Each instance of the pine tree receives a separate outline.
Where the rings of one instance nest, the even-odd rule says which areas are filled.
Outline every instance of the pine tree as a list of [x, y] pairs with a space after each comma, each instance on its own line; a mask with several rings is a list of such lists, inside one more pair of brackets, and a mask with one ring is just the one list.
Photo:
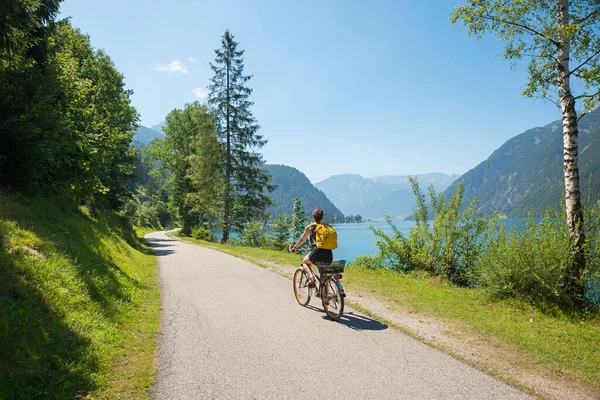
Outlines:
[[221, 140], [225, 148], [225, 159], [222, 221], [223, 231], [221, 243], [227, 243], [231, 228], [241, 229], [249, 221], [263, 212], [271, 202], [265, 191], [274, 189], [268, 184], [270, 177], [262, 168], [263, 162], [261, 153], [255, 152], [267, 142], [261, 135], [257, 134], [259, 127], [250, 110], [253, 103], [248, 99], [253, 90], [246, 85], [252, 76], [243, 76], [243, 50], [239, 50], [233, 36], [227, 30], [221, 39], [221, 48], [216, 50], [215, 64], [210, 64], [215, 75], [210, 79], [208, 103], [214, 108]]
[[307, 221], [303, 211], [302, 210], [302, 203], [299, 198], [295, 198], [294, 202], [294, 206], [292, 218], [291, 229], [292, 240], [297, 241], [302, 235], [307, 224]]
[[281, 250], [286, 249], [289, 244], [290, 240], [290, 218], [281, 213], [280, 213], [276, 219], [272, 222], [271, 227], [272, 229], [270, 237], [271, 246], [277, 250]]

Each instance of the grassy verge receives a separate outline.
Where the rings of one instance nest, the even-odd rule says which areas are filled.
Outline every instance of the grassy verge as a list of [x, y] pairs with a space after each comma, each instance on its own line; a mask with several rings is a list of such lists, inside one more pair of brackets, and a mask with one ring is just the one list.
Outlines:
[[151, 249], [116, 215], [108, 213], [93, 217], [84, 209], [75, 209], [60, 201], [18, 198], [0, 193], [0, 318], [0, 398], [46, 399], [83, 398], [138, 399], [147, 397], [146, 388], [155, 382], [154, 354], [157, 333], [160, 326], [160, 299], [156, 263]]
[[[482, 337], [493, 346], [502, 346], [518, 352], [514, 362], [528, 371], [544, 371], [548, 375], [574, 382], [596, 393], [600, 393], [600, 317], [584, 319], [549, 315], [537, 312], [529, 306], [506, 302], [488, 303], [480, 290], [460, 288], [446, 283], [437, 278], [400, 274], [384, 269], [369, 269], [358, 267], [347, 267], [344, 276], [344, 284], [351, 302], [353, 293], [365, 293], [395, 309], [400, 309], [411, 314], [434, 318], [454, 327], [459, 327], [461, 331]], [[300, 260], [298, 256], [286, 253], [254, 248], [223, 246], [217, 244], [191, 240], [197, 243], [255, 262], [265, 267], [278, 265], [297, 266]]]

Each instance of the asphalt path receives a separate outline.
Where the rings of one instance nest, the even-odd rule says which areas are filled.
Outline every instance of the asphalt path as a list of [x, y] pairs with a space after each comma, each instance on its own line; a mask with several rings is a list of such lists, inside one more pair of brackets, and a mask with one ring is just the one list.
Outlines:
[[155, 399], [459, 399], [528, 399], [532, 397], [451, 357], [362, 314], [348, 307], [340, 322], [333, 322], [326, 317], [318, 300], [313, 298], [308, 307], [300, 307], [295, 300], [291, 281], [256, 265], [216, 251], [171, 239], [162, 232], [145, 236], [158, 256], [163, 314], [158, 356], [159, 380], [150, 392]]

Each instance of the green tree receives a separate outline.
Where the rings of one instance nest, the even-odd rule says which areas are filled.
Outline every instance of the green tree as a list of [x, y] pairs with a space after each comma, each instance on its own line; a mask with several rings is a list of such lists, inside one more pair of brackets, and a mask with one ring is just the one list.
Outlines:
[[293, 241], [296, 241], [301, 237], [308, 222], [302, 209], [303, 209], [302, 203], [299, 198], [295, 198], [292, 216], [291, 227], [291, 235]]
[[233, 36], [227, 30], [221, 39], [221, 48], [216, 50], [215, 64], [210, 64], [214, 73], [209, 86], [209, 103], [214, 109], [221, 138], [225, 151], [222, 223], [223, 228], [222, 243], [227, 243], [231, 227], [241, 229], [262, 212], [271, 202], [265, 191], [273, 189], [268, 184], [270, 177], [264, 172], [262, 155], [256, 151], [267, 142], [258, 132], [259, 127], [250, 110], [253, 103], [248, 100], [253, 90], [246, 85], [252, 76], [243, 76], [243, 50], [239, 50]]
[[123, 182], [132, 173], [135, 162], [135, 154], [130, 145], [133, 134], [137, 127], [138, 117], [136, 110], [130, 104], [131, 91], [124, 88], [124, 76], [117, 71], [110, 57], [101, 50], [94, 49], [88, 36], [84, 35], [67, 21], [63, 21], [57, 25], [51, 42], [57, 78], [61, 86], [61, 95], [59, 99], [62, 125], [66, 130], [54, 144], [54, 148], [58, 147], [54, 162], [57, 168], [54, 180], [65, 184], [71, 190], [74, 197], [79, 200], [88, 200], [92, 197], [109, 199], [116, 206], [125, 193]]
[[[204, 212], [208, 213], [215, 205], [216, 198], [215, 193], [219, 193], [220, 179], [220, 171], [217, 163], [221, 153], [221, 146], [216, 140], [214, 118], [206, 106], [196, 103], [186, 104], [183, 110], [175, 109], [168, 114], [166, 118], [164, 132], [166, 136], [164, 140], [154, 140], [150, 147], [150, 152], [154, 158], [162, 162], [156, 166], [159, 170], [165, 168], [169, 171], [168, 184], [170, 188], [171, 202], [176, 209], [182, 224], [182, 234], [190, 235], [200, 213]], [[155, 176], [163, 173], [154, 172]]]
[[282, 250], [286, 249], [289, 244], [290, 240], [290, 218], [284, 214], [280, 213], [276, 219], [271, 223], [272, 230], [270, 236], [270, 242], [272, 247], [277, 250]]
[[215, 119], [206, 106], [196, 102], [186, 109], [190, 115], [189, 119], [196, 134], [194, 139], [192, 153], [189, 158], [189, 169], [187, 175], [191, 184], [191, 192], [187, 194], [186, 202], [191, 206], [191, 210], [198, 215], [200, 224], [212, 224], [222, 207], [222, 195], [224, 187], [222, 178], [223, 172], [224, 148], [220, 142]]
[[0, 24], [0, 59], [6, 60], [7, 57], [24, 56], [33, 56], [39, 62], [44, 60], [39, 58], [40, 54], [40, 48], [43, 48], [53, 21], [58, 13], [61, 0], [31, 0], [27, 1], [9, 0], [0, 1], [0, 14], [2, 17], [2, 24]]
[[[486, 32], [495, 32], [506, 44], [504, 56], [513, 64], [524, 57], [530, 60], [528, 68], [529, 79], [523, 94], [532, 97], [543, 97], [555, 103], [562, 110], [563, 132], [563, 149], [566, 215], [567, 223], [572, 244], [570, 266], [567, 270], [565, 279], [573, 294], [574, 299], [583, 299], [584, 290], [583, 277], [586, 261], [584, 249], [585, 239], [584, 222], [581, 201], [578, 160], [578, 117], [575, 102], [582, 101], [585, 109], [589, 109], [600, 100], [599, 86], [600, 82], [600, 6], [597, 0], [562, 0], [548, 1], [526, 0], [508, 2], [503, 0], [468, 0], [465, 4], [457, 7], [451, 17], [453, 23], [461, 20], [468, 29], [468, 34], [481, 38]], [[574, 94], [573, 87], [581, 90], [579, 94]]]
[[18, 189], [28, 188], [35, 189], [46, 184], [55, 171], [53, 160], [58, 146], [54, 140], [60, 129], [60, 119], [57, 101], [60, 95], [60, 87], [56, 80], [54, 68], [48, 68], [48, 41], [53, 30], [55, 16], [58, 12], [59, 1], [48, 0], [42, 1], [9, 1], [0, 1], [0, 186]]
[[[123, 76], [116, 70], [110, 58], [103, 52], [93, 48], [88, 37], [72, 27], [68, 21], [52, 22], [54, 11], [43, 5], [54, 3], [31, 1], [31, 12], [38, 13], [30, 33], [26, 30], [20, 33], [25, 37], [9, 44], [4, 38], [6, 48], [0, 49], [0, 81], [0, 181], [3, 185], [19, 190], [25, 189], [36, 190], [41, 188], [69, 196], [77, 202], [108, 199], [113, 206], [120, 205], [127, 193], [123, 184], [132, 171], [135, 158], [130, 146], [131, 138], [137, 124], [137, 113], [130, 103], [131, 92], [124, 88]], [[24, 40], [24, 50], [18, 46]]]
[[240, 241], [243, 246], [254, 247], [262, 247], [265, 243], [265, 238], [262, 232], [263, 228], [263, 221], [248, 221], [240, 232]]

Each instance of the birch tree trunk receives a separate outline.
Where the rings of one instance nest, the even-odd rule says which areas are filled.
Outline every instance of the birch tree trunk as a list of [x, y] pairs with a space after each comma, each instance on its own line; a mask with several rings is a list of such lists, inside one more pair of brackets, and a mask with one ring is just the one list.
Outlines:
[[[572, 94], [570, 84], [570, 37], [561, 29], [560, 45], [558, 51], [558, 94], [562, 111], [564, 176], [566, 195], [566, 213], [569, 235], [572, 241], [571, 256], [571, 262], [567, 269], [565, 279], [576, 301], [583, 299], [584, 291], [582, 279], [586, 261], [583, 247], [585, 240], [584, 224], [579, 181], [578, 154], [578, 128], [577, 115], [575, 107], [575, 99]], [[559, 30], [569, 23], [569, 0], [557, 0]]]

